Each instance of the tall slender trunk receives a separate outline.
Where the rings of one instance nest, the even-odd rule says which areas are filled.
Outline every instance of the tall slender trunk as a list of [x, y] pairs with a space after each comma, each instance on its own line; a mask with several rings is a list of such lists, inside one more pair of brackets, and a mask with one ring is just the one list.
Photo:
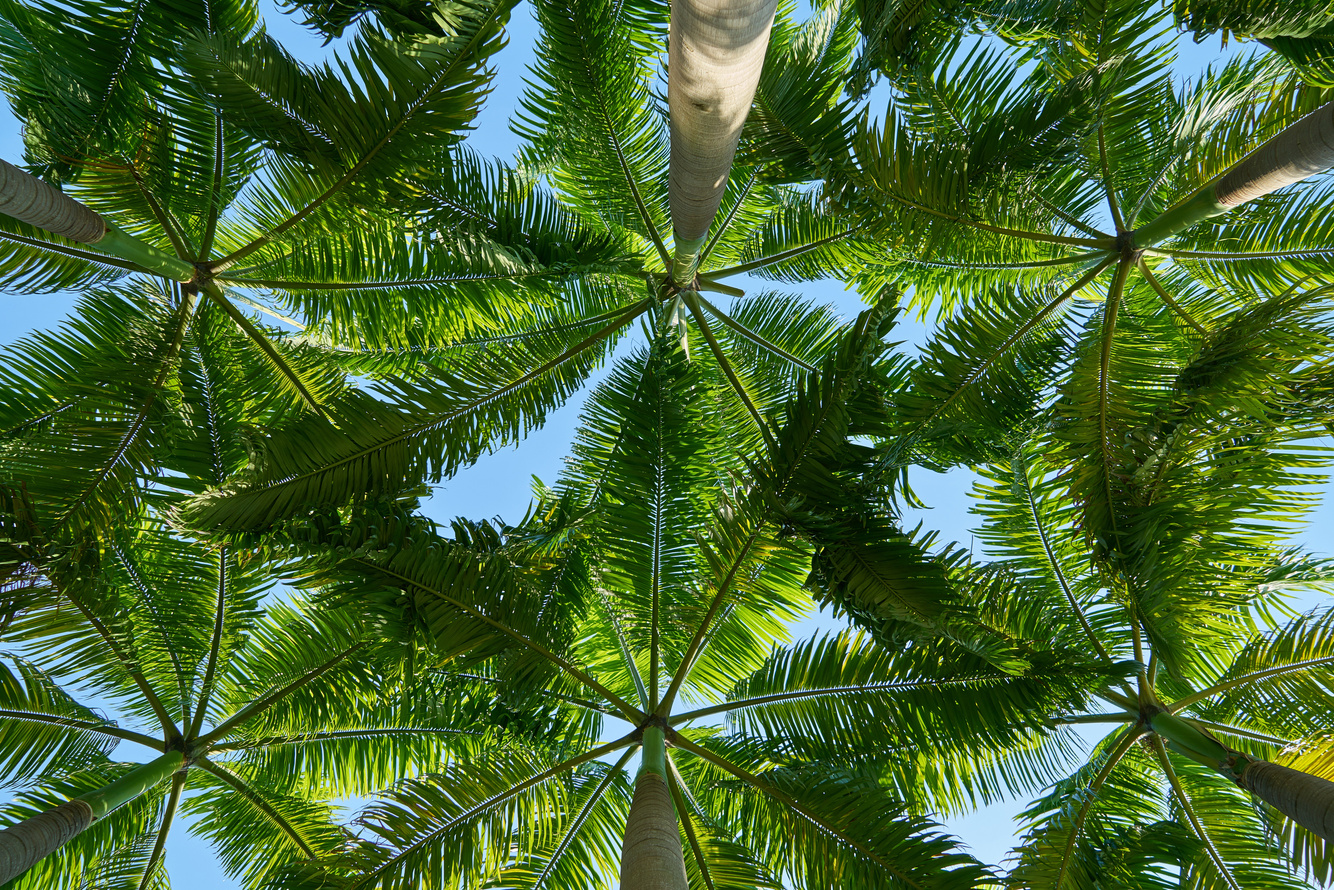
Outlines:
[[644, 730], [642, 760], [624, 836], [621, 864], [620, 890], [688, 890], [683, 854], [675, 812], [667, 782], [664, 731], [661, 727], [651, 726]]
[[1134, 232], [1135, 247], [1150, 247], [1204, 220], [1283, 187], [1334, 167], [1334, 102], [1330, 102], [1312, 112], [1272, 137], [1212, 182], [1202, 187], [1184, 201]]
[[62, 846], [109, 812], [141, 795], [146, 791], [167, 779], [181, 768], [184, 759], [180, 751], [167, 753], [134, 769], [100, 789], [67, 802], [0, 831], [0, 885], [4, 885]]
[[1334, 841], [1334, 783], [1313, 775], [1256, 758], [1245, 765], [1238, 782], [1241, 786], [1280, 811], [1300, 825], [1327, 840]]
[[758, 85], [777, 0], [671, 0], [668, 93], [671, 138], [669, 196], [675, 243], [672, 279], [678, 286], [692, 282], [703, 245], [720, 204], [738, 143]]
[[62, 193], [47, 183], [0, 159], [0, 212], [22, 222], [77, 242], [89, 245], [102, 252], [131, 262], [150, 272], [181, 282], [193, 281], [196, 271], [192, 264], [121, 231], [90, 208]]
[[85, 244], [94, 244], [105, 236], [106, 224], [102, 217], [94, 211], [57, 190], [41, 180], [0, 159], [0, 212], [33, 226]]
[[1206, 732], [1179, 718], [1164, 711], [1153, 716], [1150, 722], [1153, 730], [1170, 743], [1173, 749], [1228, 776], [1241, 787], [1286, 815], [1299, 825], [1327, 840], [1334, 840], [1334, 783], [1319, 777], [1253, 757], [1231, 749]]

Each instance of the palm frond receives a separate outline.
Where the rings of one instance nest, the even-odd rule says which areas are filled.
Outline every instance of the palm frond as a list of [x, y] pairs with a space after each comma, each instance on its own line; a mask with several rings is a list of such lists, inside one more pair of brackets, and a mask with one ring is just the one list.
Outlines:
[[328, 408], [330, 419], [311, 416], [268, 438], [265, 449], [238, 480], [217, 491], [192, 499], [180, 513], [181, 520], [195, 527], [215, 529], [260, 529], [289, 517], [382, 494], [395, 495], [418, 486], [423, 479], [437, 481], [476, 459], [485, 451], [508, 443], [545, 419], [546, 414], [570, 395], [609, 349], [609, 338], [645, 309], [640, 302], [600, 330], [577, 340], [580, 331], [497, 349], [483, 349], [425, 381], [373, 387], [378, 399], [357, 391]]

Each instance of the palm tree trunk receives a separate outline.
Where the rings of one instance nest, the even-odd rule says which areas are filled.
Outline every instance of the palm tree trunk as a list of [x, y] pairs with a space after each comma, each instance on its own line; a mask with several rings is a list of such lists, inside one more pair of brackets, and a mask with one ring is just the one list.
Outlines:
[[0, 160], [0, 212], [22, 222], [77, 242], [96, 247], [100, 251], [129, 261], [148, 271], [182, 282], [192, 281], [195, 276], [194, 265], [121, 231], [90, 208], [62, 193], [48, 184], [5, 161]]
[[25, 872], [36, 863], [58, 849], [93, 823], [121, 805], [138, 797], [179, 770], [184, 762], [182, 753], [175, 750], [133, 769], [125, 775], [98, 790], [74, 799], [23, 821], [0, 832], [0, 885], [4, 885]]
[[668, 93], [671, 138], [669, 196], [675, 244], [672, 280], [681, 287], [693, 281], [701, 249], [721, 202], [737, 145], [752, 103], [763, 64], [777, 0], [671, 0]]
[[94, 244], [106, 234], [106, 224], [100, 215], [37, 178], [0, 159], [0, 211], [25, 223], [85, 244]]
[[1228, 776], [1241, 787], [1286, 815], [1299, 825], [1327, 840], [1334, 840], [1334, 783], [1319, 777], [1253, 757], [1228, 748], [1211, 735], [1182, 719], [1163, 711], [1153, 716], [1150, 722], [1153, 730], [1172, 745], [1173, 749]]
[[680, 834], [667, 782], [664, 731], [661, 727], [651, 726], [644, 730], [642, 760], [624, 836], [621, 866], [620, 890], [688, 890]]
[[1298, 824], [1327, 840], [1334, 841], [1334, 783], [1313, 775], [1266, 761], [1255, 759], [1246, 764], [1238, 781], [1239, 785], [1278, 810]]
[[1334, 102], [1329, 102], [1281, 131], [1226, 171], [1221, 177], [1201, 188], [1189, 198], [1134, 232], [1134, 245], [1139, 248], [1150, 247], [1204, 220], [1283, 187], [1334, 167]]

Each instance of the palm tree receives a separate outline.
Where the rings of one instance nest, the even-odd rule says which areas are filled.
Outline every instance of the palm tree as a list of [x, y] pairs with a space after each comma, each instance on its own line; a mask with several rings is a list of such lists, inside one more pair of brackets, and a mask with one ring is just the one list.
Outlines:
[[[550, 316], [551, 293], [540, 286], [549, 270], [537, 254], [561, 266], [557, 281], [584, 262], [606, 262], [610, 244], [580, 237], [550, 206], [518, 197], [512, 175], [501, 170], [498, 196], [487, 195], [494, 214], [535, 212], [517, 240], [480, 239], [467, 232], [433, 250], [407, 239], [411, 232], [384, 199], [416, 171], [447, 176], [449, 150], [474, 115], [488, 84], [487, 58], [501, 45], [510, 2], [442, 4], [449, 28], [390, 40], [370, 26], [349, 41], [340, 66], [311, 69], [298, 64], [258, 28], [252, 6], [132, 4], [132, 8], [91, 2], [60, 10], [9, 3], [0, 13], [6, 26], [0, 54], [5, 88], [24, 122], [31, 174], [6, 163], [0, 170], [0, 273], [7, 288], [28, 294], [74, 289], [100, 304], [109, 286], [137, 315], [144, 352], [127, 365], [134, 392], [83, 393], [81, 404], [135, 418], [107, 442], [108, 464], [86, 466], [91, 488], [69, 515], [76, 525], [87, 502], [115, 500], [120, 467], [151, 460], [162, 406], [173, 398], [181, 346], [220, 315], [272, 374], [271, 384], [318, 413], [346, 387], [335, 356], [320, 354], [369, 300], [378, 303], [346, 339], [354, 342], [374, 331], [399, 343], [421, 332], [474, 335], [499, 318]], [[251, 297], [274, 286], [302, 289], [327, 327], [302, 325]], [[36, 400], [29, 415], [12, 417], [6, 436], [70, 407]], [[239, 101], [228, 88], [246, 71], [268, 78]], [[89, 305], [85, 329], [106, 326], [104, 309]], [[563, 239], [567, 249], [531, 251], [525, 242]], [[170, 319], [131, 303], [171, 304]], [[273, 327], [256, 323], [252, 308], [274, 316]], [[181, 27], [198, 36], [180, 40]], [[481, 295], [472, 281], [488, 282]]]
[[678, 0], [671, 4], [669, 47], [668, 105], [671, 136], [669, 190], [674, 247], [671, 283], [691, 291], [702, 251], [726, 190], [735, 154], [760, 78], [778, 0]]
[[[329, 349], [350, 349], [363, 366], [397, 371], [430, 365], [429, 375], [382, 384], [379, 407], [361, 398], [326, 405], [326, 415], [301, 418], [276, 441], [246, 480], [201, 500], [190, 520], [200, 527], [240, 529], [242, 520], [273, 523], [315, 504], [335, 505], [334, 492], [391, 490], [407, 479], [439, 480], [493, 446], [514, 441], [572, 394], [638, 319], [656, 329], [663, 314], [673, 317], [689, 351], [729, 393], [715, 404], [747, 431], [737, 445], [744, 451], [773, 437], [766, 414], [778, 408], [811, 365], [808, 346], [828, 339], [834, 319], [791, 298], [762, 293], [728, 311], [700, 292], [741, 293], [715, 281], [718, 276], [758, 271], [799, 281], [857, 267], [861, 247], [801, 185], [817, 176], [808, 147], [845, 129], [838, 74], [852, 54], [851, 19], [831, 8], [800, 27], [783, 15], [776, 20], [750, 123], [756, 138], [742, 143], [723, 214], [699, 253], [700, 272], [684, 287], [671, 283], [669, 178], [669, 116], [653, 104], [649, 88], [667, 38], [667, 20], [657, 8], [587, 1], [536, 6], [542, 32], [532, 84], [514, 125], [527, 139], [517, 171], [483, 162], [462, 151], [453, 152], [443, 172], [405, 177], [401, 193], [428, 256], [446, 258], [449, 244], [468, 244], [467, 253], [454, 254], [461, 292], [489, 321], [438, 325], [409, 313], [388, 316], [377, 297], [343, 297], [301, 288], [309, 260], [303, 253], [262, 253], [264, 268], [230, 280], [280, 290], [288, 309], [326, 336]], [[296, 86], [264, 86], [273, 66], [210, 81], [209, 90], [224, 107], [257, 87], [287, 96]], [[540, 265], [513, 272], [470, 268], [471, 256], [490, 256], [499, 240]], [[525, 288], [546, 270], [564, 276], [548, 304]], [[497, 288], [510, 295], [508, 303], [492, 301]]]
[[1222, 313], [1303, 282], [1327, 282], [1334, 234], [1330, 227], [1328, 177], [1319, 176], [1334, 163], [1334, 109], [1327, 89], [1304, 82], [1274, 56], [1252, 56], [1210, 70], [1195, 83], [1173, 84], [1166, 20], [1145, 4], [1109, 0], [1026, 10], [1007, 4], [981, 4], [978, 27], [993, 29], [1020, 48], [947, 36], [912, 45], [915, 57], [888, 56], [895, 42], [887, 31], [876, 44], [896, 92], [880, 126], [862, 122], [847, 161], [830, 165], [829, 196], [894, 247], [881, 275], [907, 277], [920, 304], [937, 306], [948, 316], [918, 390], [924, 394], [900, 434], [904, 439], [951, 441], [964, 463], [988, 458], [988, 443], [969, 440], [967, 427], [985, 415], [993, 428], [1025, 416], [1040, 382], [1068, 350], [1098, 350], [1107, 361], [1079, 367], [1096, 376], [1101, 398], [1087, 403], [1097, 423], [1122, 384], [1107, 373], [1126, 344], [1124, 308], [1152, 294], [1197, 341], [1206, 341]]
[[[376, 15], [401, 27], [393, 41], [366, 25], [335, 68], [309, 69], [290, 59], [238, 8], [229, 27], [191, 41], [131, 41], [103, 6], [78, 7], [80, 26], [64, 30], [42, 11], [14, 7], [4, 65], [17, 110], [28, 122], [31, 169], [64, 186], [74, 204], [12, 167], [4, 170], [12, 195], [5, 206], [30, 220], [9, 222], [8, 281], [30, 293], [46, 287], [84, 287], [131, 271], [177, 279], [184, 304], [178, 328], [187, 330], [200, 305], [225, 314], [312, 414], [292, 436], [326, 443], [266, 458], [288, 480], [265, 510], [242, 512], [263, 522], [330, 490], [329, 474], [358, 471], [369, 488], [380, 478], [412, 478], [421, 463], [446, 476], [487, 449], [514, 440], [572, 393], [638, 317], [670, 310], [734, 393], [729, 411], [746, 413], [757, 441], [769, 434], [761, 414], [783, 401], [802, 365], [793, 352], [828, 331], [829, 321], [767, 294], [732, 313], [669, 281], [667, 246], [667, 115], [653, 108], [647, 89], [667, 34], [661, 12], [594, 2], [543, 7], [544, 59], [520, 120], [533, 142], [518, 169], [483, 161], [455, 144], [486, 89], [485, 60], [499, 45], [508, 3], [443, 3], [432, 13], [380, 4]], [[802, 27], [780, 16], [763, 76], [759, 70], [771, 11], [746, 15], [758, 103], [725, 217], [697, 254], [706, 275], [691, 286], [739, 293], [707, 278], [754, 270], [803, 279], [853, 267], [857, 246], [797, 184], [816, 177], [808, 146], [846, 130], [838, 74], [853, 50], [851, 18], [829, 10]], [[96, 79], [77, 67], [88, 31], [126, 39], [133, 77], [105, 108], [87, 103]], [[731, 98], [726, 139], [696, 146], [725, 177], [750, 98], [743, 89]], [[366, 376], [394, 375], [373, 397], [332, 384], [321, 359]], [[366, 11], [360, 5], [315, 5], [310, 16], [332, 35]], [[44, 204], [84, 219], [81, 245], [35, 226], [57, 226]], [[684, 28], [680, 46], [732, 40], [712, 26]], [[297, 334], [256, 324], [247, 306], [302, 328]], [[672, 180], [687, 188], [701, 179], [679, 163]], [[153, 395], [172, 381], [152, 364]], [[730, 73], [708, 67], [699, 89]], [[721, 20], [701, 6], [696, 24]]]
[[[7, 645], [0, 723], [0, 758], [6, 781], [23, 792], [7, 810], [0, 845], [5, 881], [29, 869], [21, 885], [73, 887], [112, 876], [145, 888], [161, 879], [162, 852], [178, 810], [193, 811], [198, 830], [215, 841], [228, 871], [256, 887], [278, 863], [317, 855], [346, 840], [332, 820], [332, 802], [375, 789], [416, 769], [435, 768], [474, 736], [454, 729], [469, 724], [479, 734], [492, 722], [487, 710], [468, 710], [478, 696], [456, 682], [441, 687], [430, 664], [404, 663], [402, 638], [364, 616], [302, 601], [264, 602], [274, 579], [260, 549], [201, 545], [167, 524], [172, 508], [185, 496], [219, 486], [246, 462], [255, 432], [302, 408], [298, 398], [276, 384], [277, 369], [253, 363], [252, 347], [217, 306], [199, 306], [186, 326], [190, 295], [142, 283], [93, 290], [62, 329], [24, 339], [4, 350], [3, 471], [11, 481], [0, 509], [0, 633]], [[140, 768], [110, 760], [111, 748], [123, 741], [157, 753]], [[156, 361], [160, 376], [145, 380], [138, 368]]]
[[1084, 406], [1097, 391], [1072, 373], [1046, 419], [1022, 433], [1010, 460], [987, 469], [978, 512], [987, 519], [979, 537], [1002, 559], [991, 568], [1016, 580], [1008, 592], [1044, 612], [1056, 647], [1085, 647], [1110, 665], [1130, 658], [1135, 672], [1124, 684], [1096, 691], [1101, 707], [1051, 714], [1059, 735], [1076, 726], [1110, 728], [1086, 762], [1027, 810], [1028, 830], [1009, 879], [1010, 887], [1054, 888], [1155, 886], [1298, 887], [1301, 868], [1328, 882], [1334, 782], [1328, 781], [1329, 689], [1334, 679], [1334, 613], [1327, 607], [1296, 615], [1286, 601], [1292, 588], [1330, 589], [1331, 566], [1289, 547], [1287, 541], [1314, 500], [1309, 488], [1328, 452], [1306, 441], [1327, 423], [1329, 363], [1310, 361], [1331, 349], [1328, 286], [1290, 292], [1223, 315], [1209, 339], [1198, 346], [1147, 293], [1125, 305], [1134, 347], [1118, 351], [1116, 368], [1126, 382], [1114, 404], [1114, 448], [1104, 455], [1091, 449]]
[[[505, 530], [459, 523], [451, 540], [402, 510], [366, 509], [290, 522], [284, 532], [317, 561], [301, 575], [330, 595], [409, 615], [441, 652], [471, 648], [469, 672], [493, 678], [500, 696], [540, 713], [556, 707], [586, 717], [576, 733], [557, 736], [547, 745], [491, 748], [436, 775], [398, 784], [360, 816], [363, 844], [289, 876], [280, 886], [387, 887], [498, 881], [508, 886], [606, 886], [619, 865], [621, 887], [973, 887], [986, 873], [913, 812], [997, 792], [1006, 748], [1026, 749], [1038, 739], [1026, 716], [1062, 701], [1096, 674], [1033, 647], [1029, 670], [1004, 670], [944, 635], [922, 633], [914, 646], [881, 647], [862, 634], [847, 633], [785, 645], [785, 622], [810, 606], [802, 585], [812, 554], [805, 535], [780, 534], [792, 510], [780, 508], [828, 477], [850, 427], [845, 405], [883, 348], [880, 328], [868, 312], [805, 381], [772, 453], [756, 460], [752, 481], [726, 456], [729, 430], [706, 406], [720, 394], [666, 333], [611, 374], [589, 401], [570, 472], [555, 490], [546, 490], [523, 525]], [[904, 577], [891, 587], [908, 618], [942, 609], [931, 581]], [[915, 563], [901, 555], [894, 567], [933, 579], [943, 566], [919, 551]], [[636, 750], [642, 754], [635, 780], [625, 772]]]
[[[16, 887], [71, 888], [114, 880], [145, 889], [164, 879], [162, 855], [179, 812], [192, 813], [192, 828], [213, 842], [229, 874], [257, 887], [275, 867], [329, 853], [348, 841], [333, 819], [338, 799], [366, 794], [417, 769], [436, 769], [495, 731], [491, 699], [453, 680], [444, 685], [432, 665], [406, 666], [393, 632], [351, 612], [297, 599], [264, 603], [271, 581], [262, 562], [241, 551], [202, 547], [150, 517], [73, 551], [44, 539], [34, 508], [21, 495], [7, 494], [5, 651], [0, 667], [0, 758], [5, 782], [21, 791], [3, 814], [10, 827], [0, 832], [0, 878]], [[139, 766], [111, 759], [122, 742], [153, 751], [153, 759]]]

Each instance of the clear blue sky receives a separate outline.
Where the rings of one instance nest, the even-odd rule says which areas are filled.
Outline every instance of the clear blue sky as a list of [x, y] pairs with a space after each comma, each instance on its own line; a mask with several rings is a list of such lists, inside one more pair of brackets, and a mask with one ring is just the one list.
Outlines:
[[[531, 433], [522, 444], [493, 454], [439, 487], [428, 508], [438, 520], [457, 515], [518, 519], [528, 507], [531, 475], [551, 482], [560, 471], [583, 400], [578, 397], [551, 416], [544, 427]], [[523, 88], [522, 78], [532, 54], [536, 30], [528, 6], [522, 5], [515, 11], [510, 30], [510, 44], [498, 58], [495, 87], [468, 140], [482, 154], [511, 157], [518, 142], [507, 123]], [[971, 473], [963, 471], [942, 475], [921, 471], [912, 478], [915, 489], [933, 508], [910, 517], [940, 531], [943, 538], [969, 545]], [[229, 890], [238, 886], [226, 879], [208, 845], [191, 838], [180, 824], [173, 831], [168, 850], [168, 867], [177, 886], [196, 890]], [[1013, 845], [1015, 828], [1011, 820], [1023, 802], [993, 806], [948, 824], [984, 862], [998, 862]], [[0, 343], [14, 340], [31, 330], [53, 326], [70, 310], [73, 295], [58, 295], [36, 299], [0, 293]], [[337, 46], [321, 47], [321, 39], [307, 33], [286, 16], [273, 9], [270, 0], [260, 0], [270, 32], [303, 60], [320, 59]], [[1187, 38], [1180, 39], [1180, 72], [1188, 77], [1222, 56], [1217, 41], [1197, 45]], [[1334, 506], [1328, 499], [1303, 542], [1313, 549], [1334, 556]], [[834, 303], [844, 313], [852, 316], [860, 307], [855, 297], [833, 281], [801, 286], [805, 295]], [[0, 107], [0, 156], [12, 162], [21, 162], [22, 150], [17, 124], [6, 107]], [[815, 616], [793, 629], [799, 635], [836, 626], [827, 616]], [[913, 323], [903, 335], [916, 342], [922, 338], [922, 327]], [[130, 759], [142, 759], [127, 743], [118, 755]], [[756, 288], [772, 285], [755, 281]]]

